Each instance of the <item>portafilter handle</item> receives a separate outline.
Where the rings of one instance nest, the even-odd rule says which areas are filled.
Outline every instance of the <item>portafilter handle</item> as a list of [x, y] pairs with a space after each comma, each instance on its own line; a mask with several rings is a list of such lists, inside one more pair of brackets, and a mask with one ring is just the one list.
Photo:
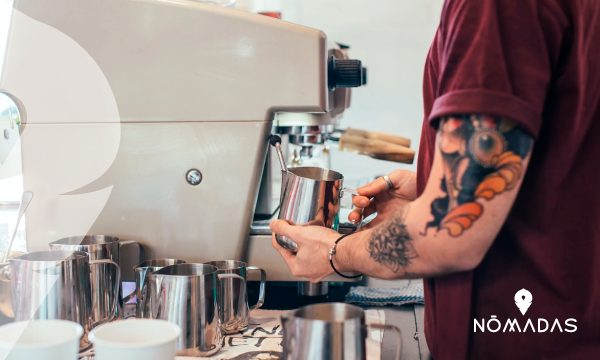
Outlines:
[[282, 172], [288, 172], [288, 171], [283, 154], [281, 148], [281, 138], [277, 135], [271, 135], [269, 141], [272, 146], [276, 149], [276, 153], [277, 153], [281, 168]]

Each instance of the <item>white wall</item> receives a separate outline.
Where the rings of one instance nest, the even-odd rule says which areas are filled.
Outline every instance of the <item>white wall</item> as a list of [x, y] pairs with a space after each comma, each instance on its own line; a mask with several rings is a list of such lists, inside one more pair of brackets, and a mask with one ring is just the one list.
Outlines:
[[[415, 150], [418, 146], [423, 115], [422, 96], [422, 79], [425, 60], [430, 44], [438, 24], [443, 0], [282, 0], [283, 19], [323, 30], [331, 40], [351, 45], [351, 56], [361, 60], [368, 68], [368, 86], [354, 91], [352, 108], [347, 112], [342, 121], [343, 126], [376, 130], [399, 134], [411, 138]], [[333, 168], [345, 174], [346, 178], [354, 181], [386, 173], [398, 167], [416, 169], [415, 165], [410, 166], [372, 159], [347, 153], [333, 152]]]
[[[12, 203], [20, 201], [23, 189], [21, 171], [21, 161], [20, 142], [18, 142], [11, 147], [8, 153], [0, 153], [0, 201], [5, 203], [10, 202]], [[13, 0], [0, 0], [0, 76], [1, 78], [5, 54], [10, 20], [12, 13], [12, 6]], [[17, 210], [0, 209], [0, 255], [4, 255], [17, 218]], [[25, 222], [22, 221], [14, 244], [12, 250], [15, 251], [25, 251]], [[9, 105], [6, 98], [0, 98], [0, 113]], [[4, 138], [0, 138], [0, 141], [4, 141]], [[0, 118], [0, 123], [4, 120]], [[3, 131], [2, 125], [0, 131]], [[7, 150], [6, 147], [2, 150]]]
[[8, 35], [8, 31], [10, 20], [12, 13], [11, 9], [12, 7], [13, 0], [0, 0], [0, 72], [1, 72], [3, 65], [5, 54], [6, 43]]

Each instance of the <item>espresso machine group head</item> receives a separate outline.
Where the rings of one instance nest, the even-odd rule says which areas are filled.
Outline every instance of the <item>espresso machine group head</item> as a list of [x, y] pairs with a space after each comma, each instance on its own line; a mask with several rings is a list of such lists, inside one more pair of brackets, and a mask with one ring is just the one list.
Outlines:
[[334, 48], [330, 49], [327, 65], [327, 85], [330, 92], [329, 96], [330, 110], [325, 113], [278, 113], [275, 117], [275, 127], [274, 132], [281, 135], [287, 135], [288, 144], [299, 147], [301, 157], [312, 158], [313, 146], [322, 146], [337, 127], [344, 111], [350, 107], [351, 99], [351, 88], [367, 85], [367, 69], [363, 66], [361, 61], [348, 58], [348, 46], [339, 44]]

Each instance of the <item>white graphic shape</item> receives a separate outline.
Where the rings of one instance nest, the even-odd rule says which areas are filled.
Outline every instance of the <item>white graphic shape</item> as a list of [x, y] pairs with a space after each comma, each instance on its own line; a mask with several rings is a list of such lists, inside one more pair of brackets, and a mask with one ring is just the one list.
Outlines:
[[523, 288], [515, 293], [514, 299], [516, 305], [522, 314], [523, 316], [527, 312], [532, 303], [533, 296], [532, 295], [529, 291]]

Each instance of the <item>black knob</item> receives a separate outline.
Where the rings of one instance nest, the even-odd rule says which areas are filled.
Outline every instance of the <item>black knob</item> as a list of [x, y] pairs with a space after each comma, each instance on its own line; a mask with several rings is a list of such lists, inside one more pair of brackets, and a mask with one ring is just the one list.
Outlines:
[[331, 56], [329, 63], [329, 77], [328, 84], [330, 89], [343, 88], [360, 87], [366, 83], [366, 73], [363, 69], [362, 64], [360, 60], [342, 59], [336, 59]]
[[271, 134], [273, 135], [270, 135], [269, 141], [272, 146], [276, 146], [277, 144], [281, 144], [282, 141], [280, 137], [277, 135]]

